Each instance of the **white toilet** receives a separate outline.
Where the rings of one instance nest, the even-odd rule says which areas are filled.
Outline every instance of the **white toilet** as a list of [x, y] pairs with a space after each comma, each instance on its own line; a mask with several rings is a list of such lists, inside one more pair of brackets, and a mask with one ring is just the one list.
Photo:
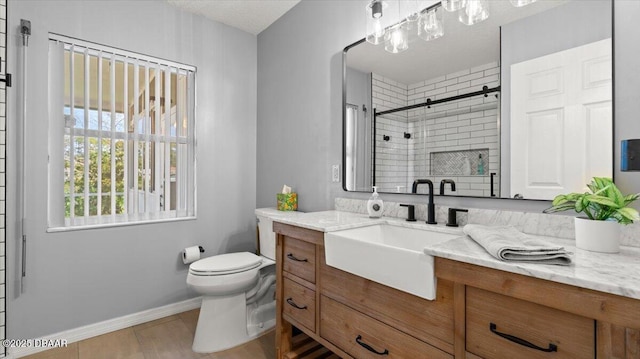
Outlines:
[[275, 326], [275, 236], [273, 232], [271, 219], [259, 215], [260, 249], [260, 256], [247, 252], [222, 254], [198, 260], [190, 265], [187, 280], [188, 286], [201, 294], [203, 298], [192, 348], [194, 352], [203, 353], [217, 352], [240, 345], [253, 339]]

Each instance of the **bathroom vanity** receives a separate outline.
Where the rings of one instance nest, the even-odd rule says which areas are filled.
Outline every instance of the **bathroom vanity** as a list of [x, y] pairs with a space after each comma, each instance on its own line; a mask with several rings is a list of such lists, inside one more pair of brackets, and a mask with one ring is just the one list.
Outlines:
[[[364, 216], [340, 214], [332, 213], [332, 221], [317, 216], [301, 217], [286, 223], [274, 222], [273, 229], [277, 236], [277, 313], [276, 352], [277, 358], [305, 357], [304, 353], [293, 350], [292, 325], [342, 358], [373, 358], [381, 356], [395, 358], [640, 358], [640, 293], [635, 283], [626, 289], [624, 283], [638, 282], [632, 274], [639, 269], [640, 251], [622, 259], [619, 265], [624, 266], [625, 261], [632, 263], [628, 272], [621, 274], [620, 283], [594, 288], [594, 284], [581, 284], [581, 255], [577, 253], [575, 266], [560, 269], [560, 275], [554, 274], [555, 266], [538, 265], [540, 269], [529, 270], [524, 266], [494, 260], [476, 244], [463, 236], [424, 250], [435, 257], [435, 271], [437, 278], [436, 299], [427, 300], [329, 266], [325, 262], [324, 233], [346, 224], [353, 227], [370, 220]], [[614, 261], [621, 255], [602, 257]], [[600, 263], [604, 268], [616, 264]], [[570, 279], [572, 272], [577, 279]]]

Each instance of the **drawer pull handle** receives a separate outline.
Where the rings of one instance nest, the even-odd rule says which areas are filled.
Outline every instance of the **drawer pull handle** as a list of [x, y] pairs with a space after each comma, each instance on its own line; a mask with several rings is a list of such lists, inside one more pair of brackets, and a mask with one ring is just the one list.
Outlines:
[[501, 337], [518, 344], [534, 349], [545, 352], [557, 352], [557, 345], [550, 343], [548, 348], [543, 348], [536, 345], [523, 339], [519, 338], [515, 336], [497, 331], [497, 327], [495, 323], [490, 323], [490, 331], [495, 334]]
[[355, 339], [358, 344], [371, 352], [372, 352], [379, 355], [388, 355], [389, 353], [390, 352], [386, 349], [383, 350], [385, 351], [379, 352], [381, 351], [376, 351], [373, 347], [361, 341], [362, 337], [363, 336], [359, 335]]
[[288, 253], [287, 255], [287, 259], [288, 258], [295, 261], [302, 262], [308, 262], [308, 260], [306, 259], [300, 259], [296, 257], [291, 253]]
[[294, 302], [292, 298], [287, 298], [286, 300], [288, 304], [297, 309], [303, 310], [308, 308], [307, 307], [306, 305], [301, 307]]

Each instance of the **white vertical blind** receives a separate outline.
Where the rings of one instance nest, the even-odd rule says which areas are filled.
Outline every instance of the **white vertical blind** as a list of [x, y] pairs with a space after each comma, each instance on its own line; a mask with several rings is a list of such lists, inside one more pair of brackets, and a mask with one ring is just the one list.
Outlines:
[[[75, 177], [75, 137], [74, 137], [75, 121], [75, 50], [72, 44], [68, 52], [71, 54], [69, 63], [70, 63], [69, 69], [70, 77], [70, 109], [69, 122], [68, 124], [65, 118], [65, 127], [68, 127], [70, 132], [69, 139], [69, 144], [70, 148], [69, 152], [70, 162], [68, 175], [71, 179]], [[70, 199], [70, 212], [69, 216], [70, 220], [70, 227], [75, 224], [74, 218], [75, 218], [75, 180], [69, 180], [70, 193], [69, 197]], [[51, 209], [54, 213], [51, 214], [55, 214], [55, 209]]]
[[[84, 136], [83, 157], [84, 183], [84, 207], [83, 205], [84, 213], [84, 218], [89, 217], [90, 213], [89, 196], [90, 181], [89, 175], [90, 161], [89, 140], [89, 136]], [[89, 51], [86, 47], [84, 50], [84, 126], [83, 128], [86, 132], [89, 128], [90, 90], [90, 62]]]
[[[159, 138], [160, 140], [161, 116], [161, 108], [162, 104], [161, 97], [161, 73], [160, 66], [156, 63], [154, 73], [155, 87], [154, 92], [155, 96], [154, 101], [154, 127], [155, 125], [154, 136], [155, 141], [154, 148], [154, 159], [157, 161], [161, 156]], [[162, 199], [164, 196], [163, 186], [160, 186], [156, 181], [154, 190], [158, 193], [158, 201], [155, 211], [160, 212], [163, 208], [163, 203]], [[154, 179], [160, 178], [162, 166], [159, 165], [154, 167]]]
[[115, 172], [116, 164], [116, 146], [115, 142], [116, 122], [116, 62], [115, 57], [111, 57], [110, 66], [110, 97], [111, 101], [110, 106], [111, 111], [110, 134], [110, 179], [111, 183], [110, 194], [110, 212], [112, 220], [115, 219], [116, 209], [116, 170]]
[[[49, 116], [57, 121], [57, 126], [48, 126], [50, 140], [48, 146], [49, 152], [60, 152], [60, 149], [65, 147], [65, 142], [68, 138], [68, 134], [65, 134], [64, 117], [59, 117], [60, 109], [65, 106], [64, 97], [64, 89], [57, 84], [61, 83], [65, 83], [65, 77], [64, 48], [61, 44], [49, 43], [49, 54], [48, 89], [50, 96], [48, 107]], [[48, 192], [52, 194], [49, 201], [48, 206], [49, 211], [56, 210], [65, 206], [65, 194], [59, 189], [64, 188], [64, 166], [65, 156], [51, 157], [48, 164], [49, 172], [49, 181]], [[49, 226], [59, 226], [65, 223], [59, 218], [48, 217], [48, 222]]]
[[[99, 218], [102, 214], [102, 157], [103, 145], [102, 141], [103, 133], [102, 129], [103, 123], [102, 101], [97, 101], [98, 115], [98, 132], [97, 165], [97, 215]], [[97, 67], [98, 77], [97, 92], [97, 98], [102, 99], [103, 97], [102, 91], [103, 81], [102, 51], [100, 51], [98, 56]]]
[[[50, 34], [50, 40], [65, 49], [49, 56], [64, 56], [64, 76], [50, 85], [59, 87], [64, 93], [64, 108], [51, 111], [51, 126], [64, 126], [64, 141], [56, 139], [50, 143], [63, 143], [64, 149], [52, 149], [50, 155], [57, 158], [50, 163], [64, 164], [64, 208], [50, 207], [50, 227], [82, 227], [134, 222], [195, 217], [195, 68], [180, 64], [56, 35]], [[59, 115], [67, 114], [66, 120], [58, 121]], [[51, 136], [60, 136], [60, 132], [51, 131]], [[52, 186], [50, 192], [61, 190]]]
[[139, 113], [139, 95], [140, 97], [139, 89], [140, 85], [139, 80], [139, 65], [137, 59], [134, 64], [133, 92], [133, 115], [131, 120], [133, 128], [133, 146], [131, 151], [131, 155], [133, 160], [132, 173], [132, 177], [131, 177], [133, 185], [132, 197], [133, 211], [134, 218], [137, 218], [140, 212], [139, 193], [139, 143], [138, 139], [139, 139], [138, 133], [139, 127], [138, 123], [140, 118]]
[[170, 154], [171, 122], [171, 105], [170, 101], [171, 97], [171, 70], [168, 66], [165, 70], [165, 118], [163, 131], [164, 145], [164, 178], [170, 179], [164, 183], [164, 190], [165, 212], [171, 211], [171, 186], [170, 163]]
[[[129, 78], [128, 74], [129, 66], [129, 59], [125, 58], [123, 61], [123, 106], [124, 124], [123, 122], [124, 130], [124, 137], [123, 144], [124, 158], [128, 160], [129, 159], [129, 138], [130, 124], [132, 120], [128, 110], [129, 106], [128, 95], [129, 91], [128, 88]], [[123, 198], [124, 214], [128, 222], [130, 210], [129, 201], [129, 164], [128, 161], [123, 167]]]
[[149, 62], [145, 68], [145, 106], [144, 111], [145, 115], [143, 123], [144, 127], [145, 142], [144, 149], [144, 210], [147, 217], [152, 210], [150, 200], [152, 197], [150, 195], [150, 175], [151, 169], [150, 162], [150, 132], [151, 128], [150, 113], [150, 96], [149, 92], [150, 88], [149, 84], [150, 80], [149, 75]]

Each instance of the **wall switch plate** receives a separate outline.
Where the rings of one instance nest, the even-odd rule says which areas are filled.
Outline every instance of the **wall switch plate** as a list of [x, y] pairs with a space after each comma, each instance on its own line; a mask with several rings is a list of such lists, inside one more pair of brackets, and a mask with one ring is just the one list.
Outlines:
[[332, 182], [336, 183], [340, 182], [340, 169], [339, 165], [332, 165]]

